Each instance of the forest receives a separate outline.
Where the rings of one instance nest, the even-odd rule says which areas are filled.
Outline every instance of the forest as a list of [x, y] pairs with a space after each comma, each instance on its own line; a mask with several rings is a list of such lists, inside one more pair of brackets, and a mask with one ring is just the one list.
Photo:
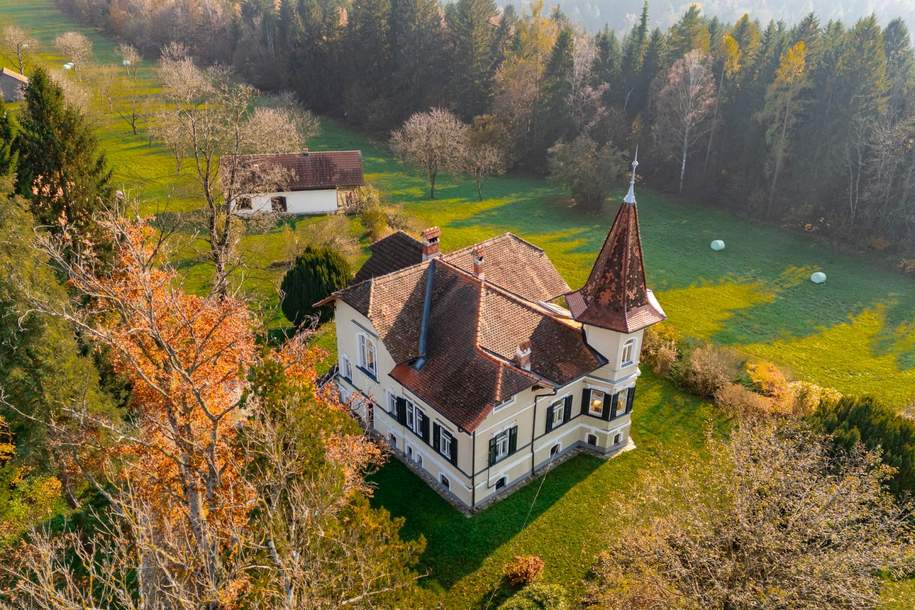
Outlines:
[[650, 23], [647, 2], [637, 23], [620, 38], [609, 28], [592, 36], [557, 9], [547, 15], [543, 3], [534, 3], [522, 13], [510, 6], [500, 10], [492, 0], [462, 0], [442, 6], [437, 0], [296, 0], [207, 3], [188, 0], [149, 3], [120, 0], [60, 0], [65, 7], [155, 57], [163, 44], [178, 40], [205, 62], [230, 64], [251, 83], [265, 90], [292, 90], [309, 109], [383, 136], [415, 112], [444, 106], [475, 127], [481, 137], [500, 149], [514, 172], [547, 174], [549, 151], [557, 142], [589, 141], [610, 153], [641, 150], [642, 171], [657, 186], [703, 198], [738, 213], [822, 235], [854, 247], [882, 251], [907, 271], [915, 267], [915, 153], [911, 144], [915, 129], [915, 56], [906, 22], [896, 18], [882, 28], [872, 15], [852, 24], [822, 21], [812, 13], [790, 28], [783, 21], [760, 22], [746, 15], [731, 24], [705, 16], [693, 5], [665, 31]]

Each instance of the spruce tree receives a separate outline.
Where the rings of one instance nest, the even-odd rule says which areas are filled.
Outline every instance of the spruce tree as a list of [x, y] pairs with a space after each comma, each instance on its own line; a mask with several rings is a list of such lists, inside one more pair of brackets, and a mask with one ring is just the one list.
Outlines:
[[2, 100], [0, 100], [0, 176], [7, 176], [15, 169], [16, 161], [16, 154], [14, 150], [14, 145], [16, 130], [15, 120], [9, 113], [5, 107]]
[[51, 81], [44, 69], [34, 71], [26, 91], [25, 102], [15, 146], [18, 157], [17, 192], [31, 201], [33, 211], [40, 225], [51, 226], [56, 233], [64, 233], [76, 242], [86, 245], [93, 240], [94, 217], [99, 209], [108, 204], [111, 195], [110, 174], [104, 154], [99, 152], [96, 138], [82, 113], [65, 100], [62, 89]]
[[449, 5], [446, 11], [451, 50], [452, 90], [451, 98], [461, 118], [468, 121], [487, 111], [492, 90], [492, 80], [498, 60], [493, 54], [493, 43], [496, 30], [492, 26], [491, 21], [498, 13], [495, 3], [491, 0], [458, 0], [455, 4]]

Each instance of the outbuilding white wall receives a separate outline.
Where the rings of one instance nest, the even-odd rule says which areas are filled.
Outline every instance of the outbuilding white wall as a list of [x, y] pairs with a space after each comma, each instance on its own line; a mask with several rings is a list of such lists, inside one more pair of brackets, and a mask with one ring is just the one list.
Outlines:
[[250, 210], [235, 209], [238, 215], [252, 215], [256, 213], [272, 213], [271, 198], [278, 196], [286, 197], [287, 207], [286, 213], [298, 215], [315, 215], [336, 213], [338, 209], [337, 189], [325, 189], [323, 190], [316, 190], [269, 193], [265, 194], [249, 195], [252, 204]]

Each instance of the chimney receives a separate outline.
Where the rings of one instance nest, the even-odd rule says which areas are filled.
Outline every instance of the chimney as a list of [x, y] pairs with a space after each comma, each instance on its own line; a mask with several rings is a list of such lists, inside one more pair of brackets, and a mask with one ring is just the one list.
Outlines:
[[515, 364], [520, 368], [527, 371], [531, 371], [531, 344], [529, 340], [526, 340], [517, 347], [515, 358]]
[[475, 246], [472, 251], [473, 269], [473, 273], [481, 280], [485, 280], [484, 265], [484, 252], [482, 246]]
[[435, 258], [440, 255], [439, 244], [439, 239], [441, 235], [441, 229], [438, 227], [431, 227], [426, 229], [422, 233], [422, 241], [423, 245], [422, 256], [423, 261], [427, 260], [431, 258]]

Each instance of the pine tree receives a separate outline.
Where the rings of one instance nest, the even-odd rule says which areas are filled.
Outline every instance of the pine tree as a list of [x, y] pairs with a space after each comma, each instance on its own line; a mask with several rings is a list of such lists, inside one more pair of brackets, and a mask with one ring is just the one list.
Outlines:
[[398, 124], [415, 111], [425, 109], [440, 102], [445, 73], [442, 40], [443, 34], [437, 0], [391, 0], [390, 35], [394, 42], [392, 50], [392, 68], [388, 94], [393, 100], [394, 122]]
[[345, 95], [345, 106], [348, 117], [357, 124], [373, 128], [381, 128], [392, 124], [393, 104], [390, 98], [393, 44], [390, 29], [391, 0], [355, 0], [350, 9], [344, 46], [347, 54], [347, 87]]
[[890, 119], [895, 122], [901, 118], [910, 114], [912, 92], [915, 87], [915, 55], [912, 50], [910, 34], [904, 21], [900, 19], [895, 19], [888, 24], [883, 33], [885, 54], [887, 59], [887, 74], [889, 82], [889, 104], [888, 108]]
[[701, 14], [700, 8], [696, 4], [692, 4], [677, 23], [671, 28], [670, 33], [669, 53], [672, 61], [675, 61], [694, 49], [707, 53], [710, 48], [710, 38], [708, 26]]
[[0, 99], [0, 176], [7, 176], [15, 169], [16, 163], [16, 154], [14, 148], [16, 129], [15, 119], [11, 116]]
[[454, 4], [448, 5], [446, 15], [450, 37], [452, 81], [452, 93], [451, 98], [460, 116], [466, 121], [487, 111], [492, 91], [492, 80], [498, 60], [493, 53], [494, 29], [491, 22], [499, 13], [493, 0], [459, 0]]
[[93, 233], [94, 217], [98, 210], [107, 204], [111, 194], [110, 175], [104, 154], [98, 151], [97, 140], [82, 113], [66, 102], [60, 87], [52, 82], [44, 70], [38, 69], [34, 73], [26, 90], [25, 105], [15, 146], [18, 158], [17, 192], [30, 200], [36, 217], [41, 224], [52, 227], [54, 231], [69, 236], [73, 247], [89, 246], [95, 237]]
[[630, 100], [640, 72], [648, 38], [648, 4], [647, 0], [643, 4], [640, 22], [624, 37], [621, 64], [621, 85], [617, 99], [618, 104], [631, 116], [637, 113], [630, 112]]

